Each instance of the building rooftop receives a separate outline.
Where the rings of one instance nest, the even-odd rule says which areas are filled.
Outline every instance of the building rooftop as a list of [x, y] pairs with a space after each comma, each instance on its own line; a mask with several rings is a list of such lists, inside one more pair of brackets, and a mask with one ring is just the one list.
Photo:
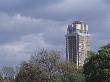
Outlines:
[[85, 22], [82, 21], [74, 21], [73, 24], [81, 24]]

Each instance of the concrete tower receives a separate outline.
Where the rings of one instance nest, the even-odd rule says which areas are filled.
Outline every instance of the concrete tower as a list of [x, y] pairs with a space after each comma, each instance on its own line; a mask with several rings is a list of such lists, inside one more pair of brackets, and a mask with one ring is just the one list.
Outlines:
[[75, 21], [70, 25], [68, 25], [66, 37], [66, 60], [77, 65], [77, 69], [79, 69], [79, 67], [82, 67], [86, 58], [87, 58], [88, 51], [90, 50], [89, 36], [88, 31], [88, 25], [85, 25], [87, 24], [81, 21]]

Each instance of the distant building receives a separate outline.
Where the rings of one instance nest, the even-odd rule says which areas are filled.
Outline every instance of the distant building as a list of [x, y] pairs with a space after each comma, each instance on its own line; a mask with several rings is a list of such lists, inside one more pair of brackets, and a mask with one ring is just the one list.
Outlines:
[[66, 60], [77, 65], [77, 69], [79, 69], [80, 66], [83, 66], [84, 62], [87, 57], [88, 52], [90, 49], [89, 37], [88, 30], [88, 25], [85, 23], [81, 21], [75, 21], [70, 25], [68, 25], [66, 37]]

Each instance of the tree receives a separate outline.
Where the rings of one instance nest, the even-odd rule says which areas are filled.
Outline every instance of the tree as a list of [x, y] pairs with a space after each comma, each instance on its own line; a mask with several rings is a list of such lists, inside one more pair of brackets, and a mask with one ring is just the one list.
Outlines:
[[39, 79], [35, 76], [39, 75], [38, 70], [39, 69], [35, 69], [32, 65], [32, 64], [25, 62], [23, 62], [19, 71], [19, 72], [16, 77], [15, 82], [34, 82], [35, 80], [38, 81], [37, 79]]
[[99, 52], [95, 53], [97, 54], [92, 56], [86, 60], [84, 66], [84, 70], [85, 80], [88, 82], [110, 82], [110, 44], [108, 44], [104, 46], [100, 48], [101, 49], [97, 51]]
[[77, 72], [76, 65], [69, 62], [64, 61], [59, 65], [60, 67], [60, 73], [62, 81], [63, 82], [75, 82], [75, 73]]
[[51, 51], [49, 52], [46, 50], [41, 50], [41, 51], [35, 54], [31, 57], [30, 61], [23, 64], [22, 64], [19, 72], [17, 76], [16, 77], [16, 82], [27, 82], [32, 81], [30, 82], [35, 81], [39, 82], [43, 81], [41, 82], [45, 81], [48, 82], [52, 82], [56, 79], [56, 75], [60, 73], [59, 72], [58, 66], [60, 62], [60, 53], [55, 51]]
[[61, 54], [60, 53], [56, 51], [52, 51], [48, 52], [47, 50], [41, 50], [41, 51], [33, 56], [32, 57], [30, 61], [32, 63], [38, 68], [40, 68], [40, 71], [42, 71], [40, 77], [41, 75], [41, 79], [47, 80], [49, 82], [53, 82], [53, 80], [55, 80], [57, 74], [59, 74], [59, 69], [58, 68], [60, 61], [61, 56], [60, 58]]
[[14, 68], [6, 66], [4, 66], [3, 68], [2, 66], [1, 72], [1, 76], [2, 76], [4, 80], [8, 81], [12, 81], [10, 82], [14, 81], [14, 77], [15, 73]]
[[82, 73], [82, 69], [78, 70], [76, 66], [77, 65], [70, 62], [65, 62], [63, 61], [60, 66], [61, 72], [60, 71], [61, 77], [62, 80], [59, 82], [85, 82], [84, 75]]
[[3, 79], [1, 69], [0, 72], [0, 82], [3, 82]]
[[65, 61], [61, 56], [62, 55], [61, 53], [57, 51], [53, 51], [41, 50], [41, 51], [33, 55], [29, 61], [22, 64], [18, 74], [17, 74], [15, 82], [75, 82], [76, 78], [75, 80], [75, 73], [77, 72], [76, 67], [75, 65]]

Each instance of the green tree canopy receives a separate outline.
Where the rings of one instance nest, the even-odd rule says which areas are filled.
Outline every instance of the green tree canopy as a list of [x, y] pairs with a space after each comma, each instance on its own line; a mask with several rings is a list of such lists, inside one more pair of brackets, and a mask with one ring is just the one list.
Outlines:
[[86, 60], [84, 66], [84, 70], [85, 80], [88, 82], [110, 82], [110, 44], [108, 44], [100, 48], [100, 51], [99, 49], [97, 53]]

